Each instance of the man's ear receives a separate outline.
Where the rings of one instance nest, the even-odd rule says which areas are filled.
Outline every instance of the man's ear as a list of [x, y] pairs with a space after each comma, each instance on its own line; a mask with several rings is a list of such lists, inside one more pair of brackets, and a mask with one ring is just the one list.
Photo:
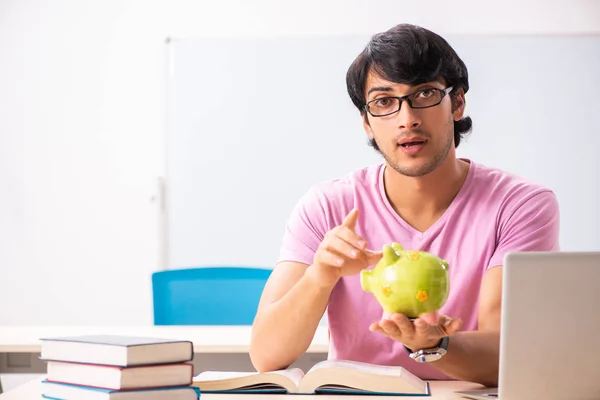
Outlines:
[[368, 121], [368, 117], [366, 113], [365, 112], [362, 116], [363, 124], [364, 129], [367, 134], [369, 137], [369, 138], [373, 139], [373, 136], [372, 129]]
[[451, 95], [452, 97], [452, 101], [453, 117], [454, 121], [459, 121], [463, 117], [465, 109], [465, 95], [464, 91], [461, 87], [456, 93]]

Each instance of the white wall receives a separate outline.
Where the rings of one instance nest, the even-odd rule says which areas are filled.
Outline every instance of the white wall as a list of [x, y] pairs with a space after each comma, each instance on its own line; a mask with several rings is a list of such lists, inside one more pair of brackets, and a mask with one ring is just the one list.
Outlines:
[[152, 322], [150, 273], [162, 267], [161, 228], [155, 181], [164, 172], [165, 82], [165, 37], [337, 33], [375, 33], [401, 22], [419, 23], [440, 33], [565, 33], [580, 34], [600, 32], [600, 3], [593, 1], [502, 1], [494, 5], [479, 1], [430, 1], [425, 7], [421, 1], [273, 1], [224, 0], [204, 1], [66, 1], [0, 0], [0, 182], [3, 186], [0, 198], [0, 325], [95, 324], [101, 325], [148, 324]]

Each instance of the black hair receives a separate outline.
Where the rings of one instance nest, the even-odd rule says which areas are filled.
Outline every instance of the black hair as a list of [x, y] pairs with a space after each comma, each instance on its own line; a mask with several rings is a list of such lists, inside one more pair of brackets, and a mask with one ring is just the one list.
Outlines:
[[[454, 108], [456, 91], [462, 88], [465, 94], [469, 88], [467, 67], [447, 41], [435, 33], [424, 28], [408, 24], [400, 24], [390, 29], [373, 36], [365, 48], [354, 61], [349, 68], [346, 75], [347, 90], [353, 103], [359, 110], [368, 123], [368, 115], [364, 108], [366, 102], [365, 93], [365, 87], [368, 74], [371, 70], [386, 80], [397, 83], [416, 85], [426, 82], [443, 79], [448, 86], [454, 86], [450, 94]], [[455, 147], [458, 147], [462, 137], [472, 129], [472, 119], [467, 116], [458, 121], [454, 121], [454, 137]], [[372, 138], [369, 144], [379, 151], [380, 150]]]

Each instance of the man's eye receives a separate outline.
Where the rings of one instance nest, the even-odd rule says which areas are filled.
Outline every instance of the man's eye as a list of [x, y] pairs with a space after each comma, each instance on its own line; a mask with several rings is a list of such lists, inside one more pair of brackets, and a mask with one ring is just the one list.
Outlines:
[[426, 89], [422, 91], [421, 91], [416, 95], [421, 98], [428, 98], [432, 97], [435, 93], [435, 90], [431, 89]]
[[378, 107], [386, 107], [390, 105], [391, 105], [391, 99], [389, 98], [382, 98], [375, 101], [375, 105]]

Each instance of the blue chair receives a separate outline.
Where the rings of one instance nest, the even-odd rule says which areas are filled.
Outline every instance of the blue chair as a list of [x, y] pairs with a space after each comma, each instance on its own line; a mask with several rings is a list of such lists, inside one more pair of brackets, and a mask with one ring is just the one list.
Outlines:
[[152, 274], [152, 280], [154, 319], [154, 325], [251, 325], [254, 319], [262, 291], [266, 282], [272, 271], [268, 269], [245, 267], [201, 267], [196, 268], [159, 271]]

